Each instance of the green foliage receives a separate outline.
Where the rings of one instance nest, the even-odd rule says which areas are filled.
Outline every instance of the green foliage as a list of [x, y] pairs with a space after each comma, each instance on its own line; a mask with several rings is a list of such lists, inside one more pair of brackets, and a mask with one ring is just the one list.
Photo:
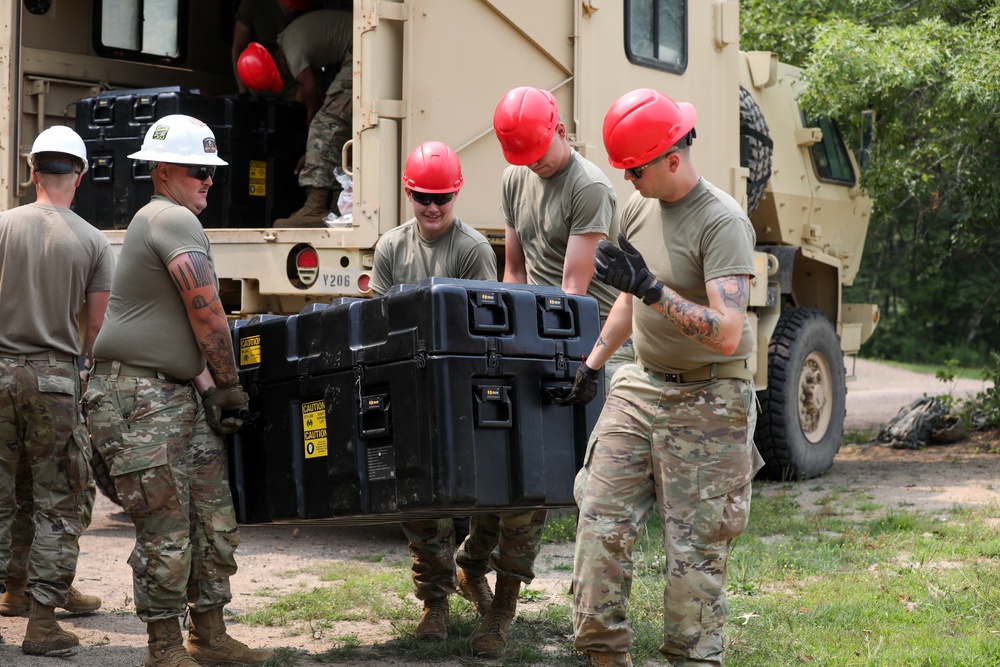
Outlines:
[[742, 49], [775, 50], [783, 60], [804, 66], [802, 106], [809, 117], [835, 117], [851, 144], [860, 144], [862, 110], [875, 110], [876, 132], [863, 184], [873, 199], [874, 210], [859, 275], [844, 300], [879, 303], [883, 320], [865, 349], [868, 356], [937, 363], [942, 358], [955, 358], [965, 365], [983, 365], [990, 352], [1000, 348], [1000, 215], [1000, 3], [967, 0], [907, 2], [892, 0], [843, 0], [775, 1], [752, 0], [741, 4]]
[[993, 385], [977, 393], [975, 397], [958, 401], [958, 411], [967, 427], [973, 430], [989, 429], [1000, 426], [1000, 353], [992, 352], [990, 356], [990, 363], [983, 369], [982, 378]]

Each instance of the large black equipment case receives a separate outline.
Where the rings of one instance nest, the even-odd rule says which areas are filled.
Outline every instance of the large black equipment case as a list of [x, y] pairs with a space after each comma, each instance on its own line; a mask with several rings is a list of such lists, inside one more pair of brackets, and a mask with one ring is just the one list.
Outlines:
[[86, 144], [90, 168], [76, 194], [73, 207], [78, 214], [100, 229], [125, 229], [138, 209], [148, 203], [153, 192], [147, 164], [126, 157], [140, 149], [146, 132], [158, 119], [171, 114], [185, 114], [206, 122], [215, 135], [220, 157], [229, 165], [217, 169], [208, 197], [208, 206], [199, 216], [205, 228], [234, 227], [270, 227], [276, 218], [286, 216], [300, 207], [304, 200], [304, 191], [298, 185], [294, 170], [300, 156], [304, 154], [307, 128], [304, 105], [233, 96], [219, 97], [204, 95], [176, 87], [135, 90], [111, 90], [77, 102], [76, 129]]
[[345, 299], [286, 318], [272, 316], [234, 324], [233, 334], [241, 381], [251, 395], [250, 409], [258, 416], [230, 441], [231, 480], [239, 518], [243, 523], [299, 521], [370, 523], [459, 514], [573, 506], [572, 484], [603, 403], [603, 391], [587, 406], [556, 406], [550, 398], [569, 390], [584, 355], [589, 352], [599, 332], [598, 304], [592, 297], [567, 295], [555, 288], [437, 278], [397, 288], [377, 299]]

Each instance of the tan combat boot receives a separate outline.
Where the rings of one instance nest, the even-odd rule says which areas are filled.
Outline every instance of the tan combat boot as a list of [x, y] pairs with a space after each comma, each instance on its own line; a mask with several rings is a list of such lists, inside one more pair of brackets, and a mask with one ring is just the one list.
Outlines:
[[303, 207], [287, 218], [277, 219], [272, 225], [276, 228], [305, 228], [326, 227], [324, 219], [330, 211], [328, 202], [331, 190], [309, 186], [307, 190], [307, 197]]
[[[7, 579], [7, 590], [0, 598], [0, 615], [7, 616], [27, 616], [30, 608], [29, 599], [24, 592], [26, 582], [22, 580]], [[73, 614], [88, 614], [97, 611], [103, 603], [99, 597], [85, 594], [70, 586], [66, 605], [61, 608]]]
[[25, 594], [26, 581], [22, 579], [13, 579], [8, 577], [6, 581], [6, 590], [0, 597], [0, 615], [11, 617], [28, 615], [30, 608], [30, 600]]
[[457, 572], [458, 591], [461, 596], [467, 600], [473, 605], [480, 616], [485, 616], [492, 604], [494, 596], [486, 577], [481, 575], [475, 576], [467, 574], [463, 569], [459, 568]]
[[423, 616], [416, 629], [416, 636], [423, 638], [433, 638], [446, 639], [448, 635], [447, 626], [447, 621], [449, 613], [449, 605], [447, 597], [425, 600]]
[[252, 649], [228, 635], [223, 617], [223, 607], [219, 607], [203, 612], [191, 612], [191, 625], [186, 647], [188, 653], [199, 665], [207, 666], [235, 664], [240, 665], [251, 665], [264, 663], [274, 657], [274, 652], [269, 649]]
[[32, 598], [30, 602], [30, 614], [22, 646], [22, 652], [29, 655], [42, 655], [52, 657], [67, 657], [75, 654], [80, 641], [76, 635], [61, 628], [55, 619], [55, 608], [43, 604]]
[[586, 655], [587, 659], [587, 667], [632, 667], [632, 662], [629, 653], [610, 652], [588, 651]]
[[518, 579], [512, 577], [498, 576], [496, 582], [496, 588], [493, 601], [479, 628], [475, 632], [472, 637], [471, 646], [476, 656], [491, 658], [497, 658], [501, 656], [505, 647], [509, 630], [515, 615], [518, 595], [521, 583]]
[[175, 617], [151, 622], [147, 624], [148, 642], [148, 648], [143, 667], [198, 667], [198, 663], [190, 657], [184, 647], [179, 619]]

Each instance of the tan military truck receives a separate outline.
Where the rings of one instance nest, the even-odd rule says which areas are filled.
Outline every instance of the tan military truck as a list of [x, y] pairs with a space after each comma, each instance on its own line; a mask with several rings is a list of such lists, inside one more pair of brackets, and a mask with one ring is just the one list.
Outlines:
[[[845, 363], [871, 334], [879, 316], [875, 305], [842, 303], [842, 289], [856, 278], [869, 220], [870, 202], [857, 186], [858, 167], [834, 123], [805, 119], [796, 104], [799, 74], [766, 52], [740, 53], [737, 1], [608, 0], [329, 0], [316, 6], [354, 12], [354, 67], [353, 140], [342, 149], [353, 181], [353, 215], [350, 225], [317, 229], [277, 229], [229, 210], [225, 225], [209, 228], [228, 311], [239, 318], [258, 313], [293, 313], [308, 305], [342, 296], [367, 296], [373, 248], [380, 235], [409, 217], [400, 182], [401, 167], [410, 149], [426, 139], [445, 141], [460, 154], [466, 179], [456, 212], [490, 238], [501, 256], [505, 225], [499, 210], [499, 184], [504, 162], [491, 128], [492, 109], [507, 89], [528, 84], [554, 93], [574, 147], [608, 172], [623, 203], [632, 186], [608, 164], [601, 138], [602, 117], [615, 99], [633, 88], [652, 87], [695, 105], [699, 113], [694, 158], [702, 175], [746, 204], [756, 228], [758, 248], [750, 311], [759, 344], [753, 362], [762, 410], [756, 437], [771, 475], [801, 478], [820, 474], [830, 466], [843, 432], [847, 373]], [[236, 94], [230, 51], [234, 0], [11, 0], [0, 17], [0, 140], [3, 146], [0, 173], [4, 208], [27, 202], [32, 196], [25, 156], [38, 132], [53, 124], [75, 125], [79, 100], [114, 91], [168, 87], [214, 96]], [[253, 205], [275, 164], [232, 159], [228, 173], [248, 191], [239, 193]], [[106, 230], [113, 245], [120, 246], [124, 228]], [[101, 219], [120, 203], [117, 199], [91, 216]]]

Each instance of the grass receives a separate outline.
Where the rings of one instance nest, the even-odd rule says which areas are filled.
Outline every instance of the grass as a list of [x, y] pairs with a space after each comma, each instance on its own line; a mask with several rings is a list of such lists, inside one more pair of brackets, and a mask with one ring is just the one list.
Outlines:
[[[732, 553], [727, 584], [731, 613], [726, 627], [728, 667], [763, 667], [809, 665], [876, 667], [962, 667], [1000, 665], [1000, 507], [929, 514], [878, 507], [869, 495], [826, 487], [823, 505], [800, 507], [794, 488], [768, 488], [767, 482], [757, 485], [748, 530], [737, 540]], [[472, 656], [468, 643], [479, 621], [469, 603], [453, 595], [448, 640], [423, 642], [412, 633], [421, 613], [409, 593], [409, 562], [336, 562], [322, 568], [323, 586], [284, 596], [237, 619], [244, 622], [301, 628], [333, 640], [333, 650], [307, 658], [299, 652], [282, 650], [271, 667], [359, 660], [376, 664], [395, 661], [435, 663], [450, 659], [465, 665], [580, 665], [581, 657], [572, 650], [572, 617], [568, 599], [559, 596], [539, 612], [521, 610], [511, 632], [507, 653], [501, 661], [483, 661]], [[636, 545], [635, 572], [629, 615], [635, 638], [632, 653], [636, 666], [655, 659], [662, 637], [662, 592], [666, 577], [660, 523], [655, 513]], [[355, 635], [336, 636], [334, 620], [390, 621], [391, 639], [365, 646]], [[561, 539], [575, 523], [575, 514], [556, 515], [550, 539]], [[863, 518], [847, 518], [829, 507], [838, 503], [855, 505]]]
[[[934, 376], [942, 368], [942, 364], [924, 364], [882, 360], [878, 360], [878, 363], [918, 373]], [[967, 367], [949, 366], [949, 370], [954, 373], [955, 379], [961, 379], [982, 380], [983, 367], [977, 367], [971, 368]]]

